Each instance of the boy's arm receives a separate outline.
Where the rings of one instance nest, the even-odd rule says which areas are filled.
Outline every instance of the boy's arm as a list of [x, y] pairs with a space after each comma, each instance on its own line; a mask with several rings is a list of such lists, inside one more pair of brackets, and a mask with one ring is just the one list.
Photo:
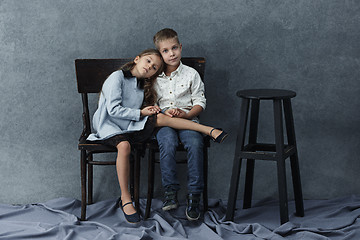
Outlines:
[[196, 71], [191, 81], [190, 89], [191, 93], [191, 98], [193, 105], [193, 107], [188, 114], [190, 113], [191, 119], [198, 116], [205, 108], [206, 107], [205, 88], [204, 84], [201, 79], [200, 75]]
[[187, 113], [185, 113], [185, 117], [183, 118], [190, 119], [190, 120], [198, 116], [203, 110], [203, 109], [200, 105], [196, 105]]

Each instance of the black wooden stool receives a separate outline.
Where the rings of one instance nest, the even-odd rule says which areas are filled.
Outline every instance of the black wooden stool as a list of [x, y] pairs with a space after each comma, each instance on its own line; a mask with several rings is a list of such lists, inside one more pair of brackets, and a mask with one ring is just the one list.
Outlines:
[[[297, 216], [304, 216], [304, 210], [299, 167], [295, 134], [291, 102], [291, 98], [295, 97], [296, 93], [288, 90], [270, 89], [250, 89], [248, 90], [242, 90], [237, 92], [237, 96], [242, 98], [240, 117], [240, 124], [237, 136], [236, 147], [229, 193], [226, 216], [226, 220], [233, 220], [236, 203], [241, 165], [242, 159], [247, 159], [246, 175], [245, 184], [243, 208], [250, 208], [251, 204], [254, 172], [255, 160], [271, 160], [277, 162], [277, 171], [281, 225], [289, 220], [285, 163], [285, 159], [290, 157], [293, 185], [295, 198], [296, 212]], [[257, 138], [260, 100], [272, 100], [274, 113], [275, 139], [275, 144], [258, 143]], [[251, 102], [251, 108], [248, 145], [244, 145], [245, 141], [246, 130], [250, 102]], [[288, 144], [284, 144], [282, 105], [283, 103], [284, 113]]]

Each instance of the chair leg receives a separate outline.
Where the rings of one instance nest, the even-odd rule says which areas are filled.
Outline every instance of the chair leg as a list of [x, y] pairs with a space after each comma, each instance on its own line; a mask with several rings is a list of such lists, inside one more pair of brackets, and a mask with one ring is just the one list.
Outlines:
[[87, 169], [86, 169], [87, 155], [85, 150], [81, 150], [80, 166], [81, 166], [81, 206], [81, 215], [80, 219], [81, 221], [85, 221], [86, 219], [86, 173]]
[[129, 185], [131, 197], [134, 202], [135, 197], [134, 196], [134, 161], [135, 163], [134, 157], [135, 159], [134, 155], [133, 150], [130, 155], [130, 187]]
[[205, 213], [208, 209], [208, 152], [207, 145], [206, 147], [204, 143], [203, 155], [204, 159], [203, 164], [203, 175], [204, 181], [203, 198], [203, 205], [204, 211]]
[[135, 159], [134, 166], [135, 170], [134, 173], [135, 177], [134, 182], [134, 196], [135, 208], [137, 212], [140, 212], [139, 196], [140, 186], [140, 162], [141, 156], [140, 149], [136, 149], [135, 154]]
[[[93, 202], [93, 166], [92, 164], [88, 164], [88, 200], [87, 204], [92, 204]], [[91, 154], [90, 153], [88, 157], [91, 162], [92, 160], [93, 155]]]
[[286, 126], [288, 141], [288, 145], [290, 146], [291, 145], [295, 147], [295, 152], [290, 158], [292, 175], [294, 194], [296, 209], [296, 215], [300, 217], [304, 217], [304, 210], [302, 190], [301, 183], [299, 165], [297, 150], [296, 142], [294, 125], [294, 121], [292, 111], [291, 100], [289, 99], [285, 99], [284, 102], [284, 111]]
[[147, 200], [145, 214], [144, 219], [147, 219], [150, 215], [151, 205], [153, 196], [154, 188], [154, 166], [155, 156], [155, 152], [153, 149], [149, 148], [148, 161], [148, 185]]
[[274, 106], [274, 116], [275, 134], [276, 150], [277, 166], [278, 184], [279, 198], [280, 214], [280, 218], [281, 224], [289, 221], [288, 213], [287, 186], [286, 181], [286, 175], [285, 160], [283, 156], [284, 148], [284, 141], [283, 130], [282, 115], [281, 100], [273, 100]]
[[240, 156], [240, 152], [243, 150], [246, 131], [247, 119], [248, 115], [249, 101], [248, 99], [243, 99], [242, 102], [240, 114], [240, 124], [237, 136], [235, 154], [233, 162], [232, 174], [231, 179], [229, 193], [228, 202], [227, 206], [226, 217], [225, 216], [226, 221], [231, 221], [233, 220], [236, 204], [237, 193], [238, 193], [239, 178], [241, 167], [241, 163], [242, 159]]

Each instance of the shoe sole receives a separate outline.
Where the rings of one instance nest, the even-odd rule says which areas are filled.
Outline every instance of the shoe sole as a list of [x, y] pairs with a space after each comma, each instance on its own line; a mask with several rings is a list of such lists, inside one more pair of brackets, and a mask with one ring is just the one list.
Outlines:
[[174, 205], [169, 205], [162, 208], [163, 211], [167, 211], [178, 208], [178, 204], [172, 204]]
[[191, 221], [195, 221], [199, 219], [200, 217], [200, 213], [199, 216], [196, 218], [192, 218], [189, 216], [188, 215], [186, 210], [185, 208], [185, 213], [188, 220]]

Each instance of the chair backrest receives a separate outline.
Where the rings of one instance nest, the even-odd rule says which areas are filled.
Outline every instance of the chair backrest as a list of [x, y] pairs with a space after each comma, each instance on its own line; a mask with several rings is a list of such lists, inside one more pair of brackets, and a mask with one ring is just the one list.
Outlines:
[[[77, 83], [78, 92], [82, 94], [83, 112], [83, 131], [79, 141], [84, 141], [91, 132], [91, 128], [89, 112], [88, 99], [88, 93], [100, 93], [103, 83], [110, 74], [115, 71], [119, 69], [123, 65], [132, 60], [128, 58], [122, 58], [120, 59], [76, 59], [75, 64]], [[201, 57], [186, 57], [181, 59], [182, 63], [191, 67], [197, 70], [203, 81], [204, 81], [205, 59]]]

